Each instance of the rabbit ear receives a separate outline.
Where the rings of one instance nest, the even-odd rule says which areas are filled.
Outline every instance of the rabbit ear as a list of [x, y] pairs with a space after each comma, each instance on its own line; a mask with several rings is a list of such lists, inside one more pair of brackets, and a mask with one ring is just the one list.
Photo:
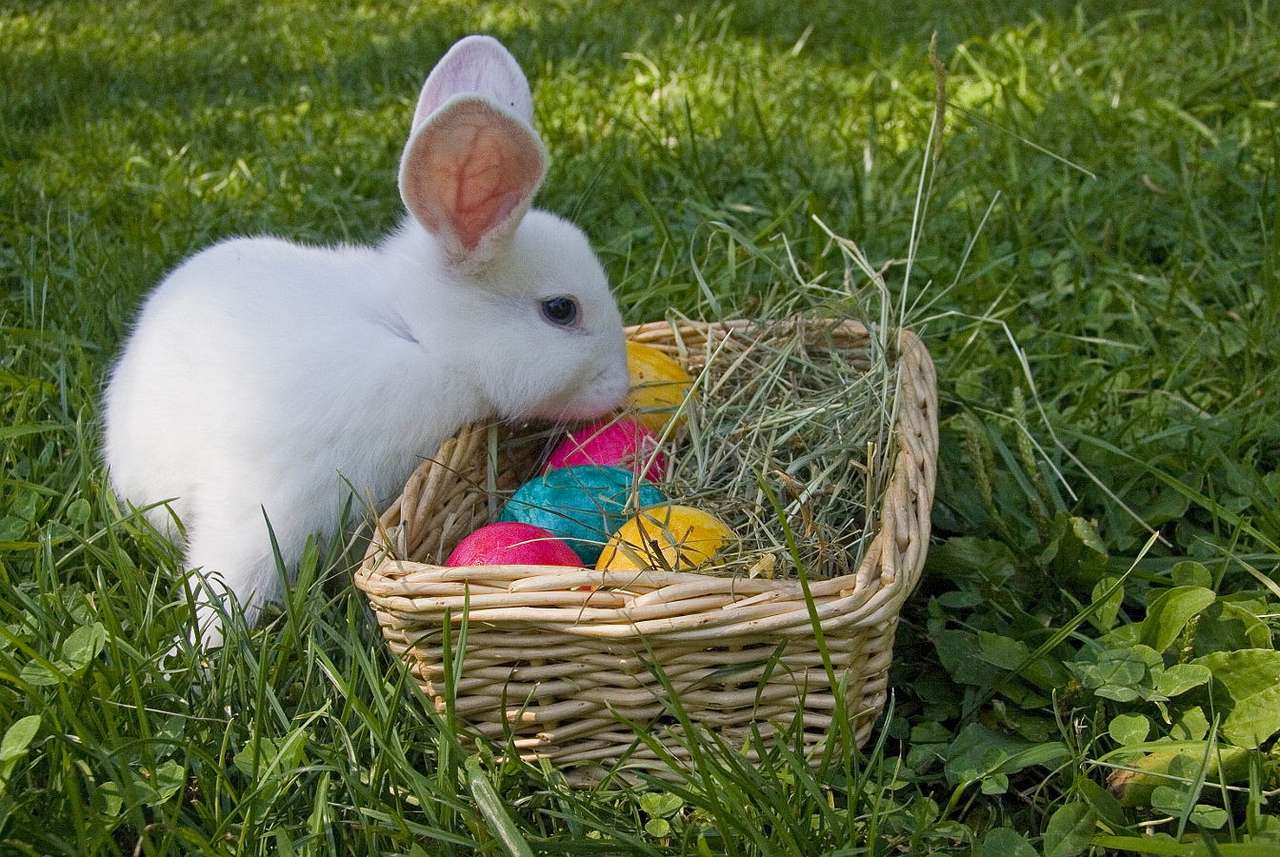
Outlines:
[[461, 39], [450, 48], [433, 69], [423, 87], [416, 108], [412, 127], [416, 129], [452, 96], [468, 94], [486, 97], [531, 127], [533, 123], [533, 107], [529, 84], [517, 62], [501, 43], [491, 37], [473, 35]]
[[406, 145], [400, 165], [399, 188], [407, 208], [422, 225], [440, 239], [451, 262], [480, 265], [493, 258], [518, 226], [546, 172], [547, 160], [543, 145], [531, 126], [532, 105], [527, 83], [514, 60], [497, 41], [484, 37], [470, 37], [454, 46], [431, 74], [420, 97], [414, 129]]
[[399, 184], [402, 198], [415, 219], [440, 239], [451, 262], [487, 262], [501, 249], [520, 222], [545, 174], [547, 161], [541, 142], [530, 128], [483, 97], [455, 96], [426, 120], [410, 138], [401, 161]]

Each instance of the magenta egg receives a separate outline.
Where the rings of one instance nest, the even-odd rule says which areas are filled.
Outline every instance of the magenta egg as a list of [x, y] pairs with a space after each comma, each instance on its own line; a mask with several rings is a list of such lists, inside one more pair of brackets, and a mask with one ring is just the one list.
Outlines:
[[573, 431], [557, 446], [548, 459], [547, 470], [580, 465], [595, 465], [615, 467], [636, 471], [643, 467], [642, 477], [653, 482], [661, 478], [666, 470], [667, 460], [665, 453], [655, 451], [658, 445], [657, 435], [647, 427], [632, 420], [621, 419], [612, 421], [596, 423]]
[[520, 522], [498, 522], [481, 527], [463, 538], [450, 554], [445, 564], [451, 567], [482, 565], [531, 565], [582, 566], [583, 562], [567, 544], [543, 528]]

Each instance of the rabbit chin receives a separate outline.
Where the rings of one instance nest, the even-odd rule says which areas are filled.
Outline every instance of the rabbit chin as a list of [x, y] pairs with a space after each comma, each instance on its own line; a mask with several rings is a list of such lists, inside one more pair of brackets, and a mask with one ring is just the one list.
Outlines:
[[622, 398], [598, 399], [572, 401], [568, 403], [561, 401], [537, 407], [529, 414], [530, 418], [555, 422], [570, 422], [592, 420], [603, 417], [618, 409], [622, 403]]
[[532, 408], [527, 415], [529, 418], [557, 422], [565, 422], [591, 420], [603, 417], [621, 408], [625, 400], [628, 386], [625, 381], [619, 385], [613, 385], [610, 389], [602, 391], [597, 388], [588, 393], [584, 391], [566, 400], [562, 398], [551, 399]]

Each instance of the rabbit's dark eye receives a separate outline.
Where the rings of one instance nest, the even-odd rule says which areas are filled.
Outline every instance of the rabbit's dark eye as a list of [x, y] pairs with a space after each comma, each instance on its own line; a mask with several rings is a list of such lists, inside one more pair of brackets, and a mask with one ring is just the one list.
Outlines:
[[579, 314], [579, 307], [577, 302], [574, 298], [566, 296], [558, 296], [542, 300], [540, 304], [542, 315], [546, 320], [555, 325], [565, 327], [571, 326], [577, 321]]

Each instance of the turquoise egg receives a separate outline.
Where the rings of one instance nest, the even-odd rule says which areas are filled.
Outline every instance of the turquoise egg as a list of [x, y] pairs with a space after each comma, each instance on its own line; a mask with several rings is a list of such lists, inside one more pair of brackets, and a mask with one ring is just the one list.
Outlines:
[[639, 509], [660, 505], [667, 501], [659, 488], [644, 482], [635, 483], [630, 471], [608, 466], [585, 465], [555, 469], [520, 486], [505, 506], [498, 520], [520, 522], [543, 528], [568, 544], [588, 567], [593, 565], [611, 534]]

